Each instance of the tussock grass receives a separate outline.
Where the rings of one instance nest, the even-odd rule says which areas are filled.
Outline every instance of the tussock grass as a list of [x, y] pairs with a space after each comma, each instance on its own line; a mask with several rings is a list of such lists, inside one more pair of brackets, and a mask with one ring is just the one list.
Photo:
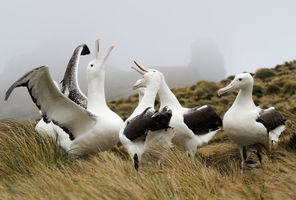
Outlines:
[[[253, 98], [258, 103], [279, 108], [288, 120], [286, 129], [281, 136], [279, 145], [273, 152], [273, 156], [263, 155], [262, 165], [256, 169], [247, 169], [242, 176], [239, 168], [240, 156], [237, 147], [230, 141], [222, 130], [205, 146], [198, 149], [196, 157], [192, 159], [186, 156], [184, 152], [175, 147], [171, 149], [160, 149], [152, 151], [153, 155], [146, 155], [151, 159], [147, 164], [141, 165], [138, 172], [134, 169], [130, 158], [121, 146], [117, 146], [108, 151], [96, 154], [93, 158], [72, 160], [63, 149], [56, 145], [56, 141], [46, 137], [41, 137], [34, 129], [35, 122], [21, 123], [6, 121], [0, 122], [0, 199], [151, 199], [296, 199], [296, 116], [295, 110], [296, 94], [292, 94], [289, 89], [286, 93], [284, 88], [296, 75], [296, 62], [292, 61], [283, 65], [279, 65], [274, 69], [270, 69], [274, 75], [263, 80], [255, 77], [256, 93]], [[214, 93], [216, 89], [224, 86], [230, 82], [233, 76], [218, 83], [203, 81], [189, 87], [172, 89], [184, 106], [191, 107], [206, 104], [212, 105], [222, 116], [234, 100], [236, 91], [218, 98]], [[123, 117], [126, 118], [137, 104], [137, 94], [126, 99], [122, 98], [116, 101], [109, 102], [108, 105]], [[261, 95], [267, 93], [266, 88], [272, 84], [277, 85], [280, 89], [280, 93], [274, 93], [270, 96]], [[161, 160], [161, 165], [158, 165], [158, 160]]]
[[0, 179], [11, 177], [19, 175], [28, 175], [32, 172], [32, 168], [39, 165], [44, 165], [60, 167], [63, 163], [67, 161], [67, 153], [62, 149], [58, 146], [56, 142], [49, 138], [45, 138], [36, 132], [34, 128], [35, 124], [33, 123], [24, 124], [15, 122], [3, 121], [0, 125], [0, 146], [1, 144], [0, 153]]
[[[133, 167], [131, 161], [122, 147], [116, 147], [109, 151], [101, 153], [90, 159], [82, 159], [70, 160], [64, 151], [57, 146], [55, 142], [49, 138], [43, 138], [34, 131], [34, 123], [22, 124], [14, 122], [6, 122], [0, 125], [0, 142], [1, 146], [0, 157], [0, 199], [231, 199], [296, 199], [296, 160], [295, 137], [296, 116], [290, 113], [285, 113], [289, 118], [287, 129], [281, 138], [281, 143], [275, 151], [273, 157], [263, 156], [263, 162], [262, 167], [255, 169], [247, 169], [244, 175], [240, 174], [239, 164], [240, 158], [238, 148], [229, 141], [223, 132], [218, 133], [210, 144], [198, 149], [198, 153], [194, 159], [187, 157], [184, 152], [175, 147], [171, 149], [162, 149], [157, 152], [157, 158], [140, 167], [138, 173]], [[160, 158], [162, 163], [159, 167], [156, 161]]]

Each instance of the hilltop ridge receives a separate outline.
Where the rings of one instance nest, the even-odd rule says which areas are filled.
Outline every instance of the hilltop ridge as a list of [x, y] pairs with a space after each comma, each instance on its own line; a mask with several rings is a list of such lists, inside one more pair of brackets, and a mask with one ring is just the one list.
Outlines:
[[[256, 105], [274, 106], [283, 111], [288, 111], [296, 115], [296, 60], [292, 61], [286, 62], [273, 68], [261, 68], [254, 72], [254, 79], [253, 98]], [[231, 105], [235, 98], [238, 91], [225, 94], [221, 97], [217, 97], [217, 90], [222, 87], [226, 86], [235, 76], [229, 76], [229, 77], [218, 82], [200, 81], [193, 85], [182, 88], [172, 88], [172, 90], [180, 102], [185, 107], [191, 107], [200, 106], [206, 104], [212, 105], [217, 110], [219, 114], [223, 115], [225, 112]], [[116, 100], [108, 102], [109, 107], [125, 119], [127, 118], [138, 104], [138, 94], [129, 96], [128, 98], [120, 98]], [[155, 104], [156, 108], [159, 106], [159, 100], [157, 99]]]

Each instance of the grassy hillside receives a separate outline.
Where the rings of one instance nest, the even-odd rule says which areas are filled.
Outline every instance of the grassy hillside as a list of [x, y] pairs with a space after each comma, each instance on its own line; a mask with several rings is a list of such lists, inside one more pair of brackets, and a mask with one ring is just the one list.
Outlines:
[[[274, 67], [273, 69], [260, 69], [255, 74], [254, 99], [256, 104], [271, 105], [278, 107], [288, 119], [286, 131], [282, 134], [280, 143], [274, 152], [272, 157], [264, 155], [262, 167], [249, 170], [242, 176], [239, 170], [239, 153], [235, 145], [230, 142], [223, 131], [219, 132], [209, 144], [199, 149], [195, 159], [191, 160], [177, 148], [170, 150], [164, 149], [160, 150], [164, 165], [160, 168], [154, 161], [140, 167], [139, 173], [135, 171], [124, 149], [118, 146], [107, 152], [99, 153], [93, 158], [73, 160], [50, 139], [41, 137], [34, 129], [34, 122], [23, 124], [12, 122], [1, 122], [0, 127], [0, 199], [285, 199], [296, 199], [296, 105], [296, 61]], [[233, 92], [217, 98], [217, 89], [229, 83], [233, 77], [230, 77], [217, 83], [202, 81], [189, 87], [173, 89], [180, 102], [187, 107], [192, 107], [207, 104], [213, 105], [222, 116], [232, 103], [237, 93]], [[138, 103], [137, 94], [125, 99], [109, 102], [109, 106], [124, 118], [128, 117]]]
[[[253, 98], [256, 104], [273, 105], [281, 110], [285, 110], [296, 114], [296, 104], [295, 106], [296, 98], [296, 60], [291, 62], [287, 62], [283, 65], [279, 65], [271, 69], [263, 68], [258, 70], [254, 75], [254, 92]], [[229, 76], [228, 78], [217, 83], [213, 82], [201, 81], [191, 86], [183, 88], [172, 88], [173, 91], [182, 105], [186, 107], [191, 107], [209, 104], [216, 108], [222, 116], [232, 103], [236, 96], [237, 92], [226, 93], [221, 97], [217, 97], [217, 90], [222, 87], [226, 86], [235, 76]], [[125, 120], [138, 104], [138, 95], [136, 94], [127, 98], [122, 98], [108, 103], [111, 109], [120, 114]], [[156, 107], [160, 105], [158, 99], [156, 102]]]

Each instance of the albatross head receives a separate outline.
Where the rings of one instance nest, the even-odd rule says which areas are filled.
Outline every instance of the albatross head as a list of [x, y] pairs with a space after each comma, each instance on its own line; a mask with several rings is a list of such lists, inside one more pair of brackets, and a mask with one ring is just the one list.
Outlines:
[[135, 60], [134, 62], [137, 67], [133, 66], [131, 68], [133, 69], [142, 75], [143, 75], [143, 78], [138, 80], [133, 86], [134, 91], [135, 90], [137, 90], [140, 88], [146, 88], [151, 87], [155, 88], [158, 90], [162, 82], [162, 77], [163, 77], [162, 73], [154, 69], [150, 69], [146, 67], [139, 65]]
[[144, 80], [140, 79], [138, 80], [137, 80], [133, 86], [133, 89], [137, 91], [139, 95], [140, 96], [144, 96], [145, 91], [145, 87], [140, 85], [143, 85]]
[[230, 84], [225, 87], [218, 90], [218, 96], [219, 96], [227, 92], [231, 91], [235, 89], [242, 89], [242, 90], [253, 86], [253, 77], [248, 73], [241, 73], [237, 75], [236, 75], [234, 79], [232, 80]]
[[99, 57], [99, 40], [101, 39], [97, 39], [95, 42], [95, 49], [94, 53], [93, 58], [89, 63], [87, 67], [88, 76], [91, 76], [95, 74], [99, 73], [103, 70], [105, 70], [105, 63], [108, 58], [110, 54], [110, 53], [114, 47], [115, 46], [110, 46], [108, 50], [106, 55], [103, 58]]
[[[133, 86], [133, 89], [137, 91], [138, 92], [139, 102], [141, 101], [145, 93], [145, 89], [147, 88], [143, 87], [140, 87], [140, 85], [142, 85], [143, 80], [142, 79], [138, 79], [140, 80], [137, 80]], [[137, 87], [138, 85], [139, 87]]]

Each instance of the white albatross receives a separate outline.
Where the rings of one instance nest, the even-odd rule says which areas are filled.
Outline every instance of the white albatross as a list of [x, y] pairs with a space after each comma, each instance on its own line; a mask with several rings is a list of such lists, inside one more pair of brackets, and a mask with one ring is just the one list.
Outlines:
[[[225, 114], [223, 120], [223, 127], [228, 136], [233, 142], [237, 144], [240, 150], [242, 160], [241, 165], [242, 174], [243, 172], [245, 163], [248, 157], [247, 153], [249, 148], [255, 145], [263, 145], [265, 148], [270, 149], [270, 142], [278, 142], [280, 134], [285, 128], [285, 123], [286, 119], [273, 107], [268, 108], [255, 105], [252, 98], [253, 83], [254, 81], [252, 76], [248, 73], [242, 73], [237, 75], [229, 85], [217, 91], [219, 96], [235, 89], [239, 89], [239, 92], [233, 104]], [[261, 155], [259, 150], [257, 147], [257, 157], [261, 163]], [[257, 163], [251, 162], [246, 164], [251, 167], [256, 167]]]
[[140, 66], [135, 60], [134, 63], [138, 66], [137, 71], [142, 74], [151, 73], [155, 76], [161, 76], [161, 82], [160, 87], [158, 92], [160, 99], [160, 110], [167, 106], [172, 110], [172, 117], [169, 126], [175, 129], [175, 135], [172, 141], [175, 144], [180, 147], [185, 148], [186, 153], [193, 159], [198, 147], [208, 143], [217, 132], [222, 124], [222, 120], [216, 112], [211, 106], [205, 105], [200, 107], [190, 108], [183, 108], [176, 97], [169, 88], [162, 73], [154, 69], [150, 69], [146, 67]]
[[97, 39], [94, 57], [87, 67], [88, 87], [88, 100], [87, 109], [83, 108], [72, 101], [59, 91], [56, 87], [51, 77], [47, 66], [38, 67], [27, 73], [13, 84], [6, 93], [5, 100], [7, 100], [14, 88], [23, 86], [27, 88], [32, 99], [42, 113], [43, 119], [47, 122], [51, 121], [68, 133], [72, 142], [68, 153], [71, 155], [76, 155], [80, 156], [93, 154], [99, 151], [104, 151], [109, 149], [119, 142], [119, 131], [123, 123], [122, 119], [117, 114], [110, 110], [106, 103], [104, 89], [105, 67], [105, 63], [113, 47], [112, 45], [103, 59], [99, 59], [98, 52], [99, 44]]
[[[68, 98], [86, 109], [87, 101], [85, 95], [81, 94], [80, 89], [77, 83], [77, 70], [81, 54], [82, 55], [90, 55], [90, 50], [86, 44], [83, 44], [76, 47], [68, 63], [66, 71], [62, 83], [63, 83], [62, 92], [63, 94], [67, 93]], [[42, 117], [41, 120], [36, 124], [35, 129], [39, 134], [43, 135], [43, 134], [47, 135], [57, 141], [57, 144], [67, 151], [70, 149], [71, 141], [68, 134], [65, 132], [58, 126], [51, 122], [46, 123]], [[54, 81], [55, 84], [60, 91], [58, 84]]]
[[145, 89], [143, 97], [141, 97], [141, 89], [139, 89], [139, 104], [131, 115], [124, 123], [121, 129], [119, 134], [121, 143], [128, 152], [133, 162], [135, 169], [138, 170], [139, 165], [142, 160], [142, 155], [149, 150], [157, 146], [170, 147], [172, 146], [171, 141], [174, 135], [173, 129], [169, 127], [169, 123], [171, 118], [171, 110], [166, 107], [160, 110], [159, 112], [154, 110], [154, 106], [155, 100], [161, 81], [161, 76], [155, 76], [151, 73], [143, 74], [143, 79], [139, 80], [134, 84], [133, 89], [143, 88], [144, 86]]
[[[133, 89], [137, 91], [138, 95], [138, 103], [140, 103], [145, 93], [145, 87], [133, 87]], [[142, 81], [140, 78], [139, 81], [138, 79], [134, 85], [140, 85]]]

